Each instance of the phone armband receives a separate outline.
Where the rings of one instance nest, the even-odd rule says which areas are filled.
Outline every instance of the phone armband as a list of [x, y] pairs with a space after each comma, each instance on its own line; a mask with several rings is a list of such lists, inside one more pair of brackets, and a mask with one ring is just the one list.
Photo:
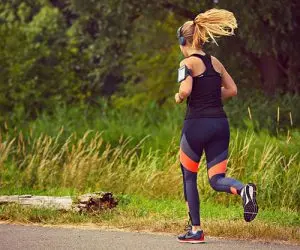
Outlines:
[[189, 75], [191, 76], [191, 72], [190, 71], [187, 67], [188, 66], [184, 65], [178, 69], [178, 83], [180, 83], [188, 77], [186, 76], [190, 76]]

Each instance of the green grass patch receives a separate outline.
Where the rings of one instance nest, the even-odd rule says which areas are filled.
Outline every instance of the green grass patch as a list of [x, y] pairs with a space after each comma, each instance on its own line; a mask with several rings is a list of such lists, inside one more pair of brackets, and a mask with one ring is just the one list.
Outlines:
[[[149, 214], [156, 214], [164, 218], [171, 219], [186, 219], [187, 214], [186, 210], [186, 206], [184, 202], [178, 200], [166, 199], [149, 199], [138, 196], [130, 196], [126, 195], [124, 196], [120, 196], [120, 209], [136, 211], [137, 215], [146, 216]], [[201, 218], [205, 220], [209, 219], [214, 220], [239, 220], [243, 219], [243, 210], [242, 206], [231, 205], [227, 206], [209, 201], [203, 202], [201, 200], [200, 209]], [[286, 211], [261, 209], [257, 215], [256, 220], [277, 225], [288, 226], [300, 226], [300, 217], [299, 213], [291, 211]]]

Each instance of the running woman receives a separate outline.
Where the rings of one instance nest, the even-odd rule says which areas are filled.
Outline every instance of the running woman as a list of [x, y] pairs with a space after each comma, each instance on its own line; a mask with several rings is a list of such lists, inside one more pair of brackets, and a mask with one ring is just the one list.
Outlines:
[[183, 176], [183, 181], [184, 195], [191, 224], [185, 234], [178, 236], [178, 242], [200, 243], [204, 241], [204, 234], [200, 223], [199, 202], [199, 198], [197, 186], [197, 175], [199, 163], [204, 149], [206, 158], [209, 183], [214, 190], [241, 196], [244, 210], [244, 218], [246, 222], [250, 222], [256, 217], [258, 210], [258, 206], [256, 200], [256, 186], [252, 182], [245, 185], [239, 181], [225, 176], [228, 159], [228, 150], [230, 135], [229, 124], [226, 114], [223, 109], [222, 101], [233, 96], [237, 95], [237, 86], [232, 78], [218, 59], [208, 54], [203, 51], [203, 45], [207, 42], [216, 42], [215, 38], [222, 36], [231, 36], [237, 27], [237, 23], [233, 13], [226, 10], [218, 9], [212, 9], [198, 15], [194, 20], [185, 22], [177, 31], [181, 51], [186, 59], [181, 61], [178, 73], [178, 81], [180, 85], [179, 91], [175, 96], [176, 103], [181, 103], [187, 98], [187, 108], [181, 135], [180, 144], [180, 164]]

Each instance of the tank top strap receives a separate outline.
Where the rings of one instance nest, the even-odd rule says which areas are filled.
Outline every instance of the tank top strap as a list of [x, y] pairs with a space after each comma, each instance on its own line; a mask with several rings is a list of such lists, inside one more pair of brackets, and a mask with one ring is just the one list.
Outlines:
[[200, 58], [203, 62], [206, 68], [205, 73], [204, 71], [203, 75], [213, 75], [218, 74], [218, 75], [220, 74], [216, 71], [215, 70], [212, 64], [212, 62], [211, 55], [210, 55], [206, 53], [205, 55], [197, 54], [193, 54], [188, 57], [191, 57], [192, 56]]

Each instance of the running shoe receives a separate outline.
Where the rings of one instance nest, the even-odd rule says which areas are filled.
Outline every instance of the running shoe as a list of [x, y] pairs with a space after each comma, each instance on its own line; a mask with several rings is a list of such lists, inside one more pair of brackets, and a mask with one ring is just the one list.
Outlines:
[[241, 191], [241, 196], [243, 200], [244, 216], [245, 221], [248, 222], [252, 221], [256, 216], [258, 212], [258, 207], [256, 199], [256, 185], [252, 183], [250, 183], [246, 185], [245, 186]]
[[191, 231], [193, 230], [188, 230], [185, 234], [179, 235], [177, 238], [178, 241], [182, 243], [191, 243], [195, 244], [200, 243], [205, 243], [204, 236], [203, 230], [197, 231], [195, 234]]

